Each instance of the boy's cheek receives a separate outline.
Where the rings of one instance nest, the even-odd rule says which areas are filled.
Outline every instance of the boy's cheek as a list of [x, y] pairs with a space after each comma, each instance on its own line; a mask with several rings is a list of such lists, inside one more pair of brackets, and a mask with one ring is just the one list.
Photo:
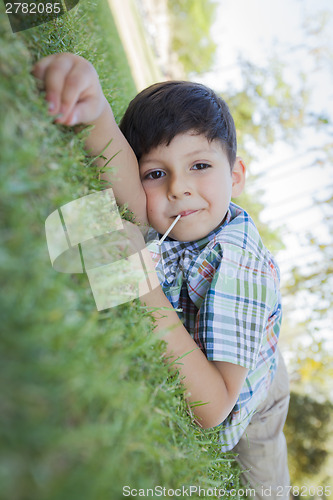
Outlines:
[[161, 217], [163, 212], [164, 207], [163, 198], [159, 196], [153, 195], [150, 192], [147, 196], [147, 214], [148, 218], [157, 219], [158, 221]]

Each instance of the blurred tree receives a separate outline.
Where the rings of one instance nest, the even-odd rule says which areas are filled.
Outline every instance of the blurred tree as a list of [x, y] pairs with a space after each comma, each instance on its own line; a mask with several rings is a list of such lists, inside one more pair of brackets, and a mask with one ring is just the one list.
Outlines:
[[186, 73], [202, 73], [210, 69], [213, 63], [216, 49], [216, 45], [211, 36], [210, 31], [214, 17], [217, 3], [212, 0], [168, 0], [168, 5], [170, 16], [170, 21], [172, 41], [172, 49], [177, 55], [179, 60], [182, 64]]
[[322, 475], [323, 466], [328, 458], [331, 444], [330, 439], [332, 431], [332, 416], [333, 404], [325, 402], [318, 402], [311, 397], [300, 393], [292, 392], [291, 395], [288, 418], [288, 424], [284, 430], [288, 446], [288, 458], [290, 473], [293, 484], [301, 486], [309, 483], [313, 476], [320, 474], [321, 478], [322, 484], [329, 484], [329, 478], [325, 471]]
[[309, 99], [306, 79], [303, 74], [298, 74], [298, 88], [295, 88], [295, 84], [289, 83], [285, 74], [287, 70], [286, 65], [274, 56], [265, 67], [260, 67], [239, 57], [238, 63], [241, 70], [242, 82], [240, 91], [229, 87], [225, 94], [226, 99], [232, 111], [237, 128], [238, 140], [242, 153], [251, 157], [253, 143], [258, 148], [268, 149], [279, 140], [283, 140], [287, 142], [294, 142], [299, 136], [300, 132], [306, 124], [306, 111]]

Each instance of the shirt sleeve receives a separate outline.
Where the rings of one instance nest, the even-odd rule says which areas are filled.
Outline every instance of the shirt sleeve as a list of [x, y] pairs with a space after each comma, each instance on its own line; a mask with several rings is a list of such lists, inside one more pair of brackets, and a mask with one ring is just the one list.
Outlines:
[[278, 295], [277, 286], [267, 262], [238, 247], [231, 245], [225, 245], [222, 249], [222, 259], [216, 271], [196, 317], [195, 333], [194, 338], [209, 360], [224, 361], [253, 369], [256, 365], [260, 349], [270, 317], [274, 314], [278, 301]]

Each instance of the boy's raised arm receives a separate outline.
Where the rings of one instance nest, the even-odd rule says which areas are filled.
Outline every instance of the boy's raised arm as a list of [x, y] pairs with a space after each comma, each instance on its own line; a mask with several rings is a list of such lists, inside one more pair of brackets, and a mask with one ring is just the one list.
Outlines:
[[143, 225], [148, 224], [146, 208], [146, 196], [142, 186], [139, 174], [139, 166], [135, 154], [120, 130], [115, 120], [110, 106], [105, 97], [105, 106], [99, 118], [93, 122], [94, 127], [85, 143], [86, 148], [93, 156], [97, 156], [102, 151], [106, 160], [99, 158], [95, 163], [102, 169], [106, 162], [109, 162], [105, 172], [101, 173], [100, 178], [110, 183], [116, 198], [118, 205], [121, 206], [126, 203], [135, 216], [135, 221]]
[[110, 106], [104, 95], [95, 69], [88, 61], [77, 55], [66, 53], [62, 53], [45, 57], [35, 65], [32, 72], [34, 76], [44, 82], [49, 113], [56, 118], [55, 122], [70, 126], [82, 124], [95, 125], [84, 145], [91, 156], [97, 156], [102, 153], [106, 160], [99, 158], [96, 162], [101, 169], [108, 161], [108, 167], [105, 172], [100, 175], [102, 179], [110, 182], [119, 206], [127, 203], [129, 208], [134, 214], [137, 222], [147, 225], [146, 206], [146, 197], [140, 180], [138, 163], [134, 153], [117, 125]]

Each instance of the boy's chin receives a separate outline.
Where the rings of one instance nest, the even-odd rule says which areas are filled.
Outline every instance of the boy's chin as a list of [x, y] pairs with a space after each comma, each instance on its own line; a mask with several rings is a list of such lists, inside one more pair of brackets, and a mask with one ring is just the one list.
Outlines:
[[169, 233], [169, 237], [177, 241], [184, 242], [190, 242], [199, 240], [207, 236], [210, 233], [206, 231], [208, 230], [204, 230], [200, 231], [185, 231], [173, 233]]
[[[198, 220], [201, 218], [194, 214], [190, 214], [189, 216], [185, 216], [183, 220], [181, 217], [174, 227], [168, 234], [166, 238], [181, 242], [190, 242], [197, 241], [206, 237], [213, 231], [219, 227], [224, 221], [225, 217], [221, 220], [216, 218], [215, 222], [206, 218], [203, 220]], [[166, 229], [163, 227], [156, 227], [154, 228], [162, 237], [170, 227], [169, 225]]]
[[211, 232], [215, 230], [219, 227], [224, 223], [225, 217], [218, 224], [209, 226], [205, 225], [201, 227], [197, 226], [192, 228], [184, 229], [180, 227], [177, 228], [178, 230], [170, 232], [169, 237], [175, 240], [183, 242], [191, 242], [200, 240], [208, 236]]

